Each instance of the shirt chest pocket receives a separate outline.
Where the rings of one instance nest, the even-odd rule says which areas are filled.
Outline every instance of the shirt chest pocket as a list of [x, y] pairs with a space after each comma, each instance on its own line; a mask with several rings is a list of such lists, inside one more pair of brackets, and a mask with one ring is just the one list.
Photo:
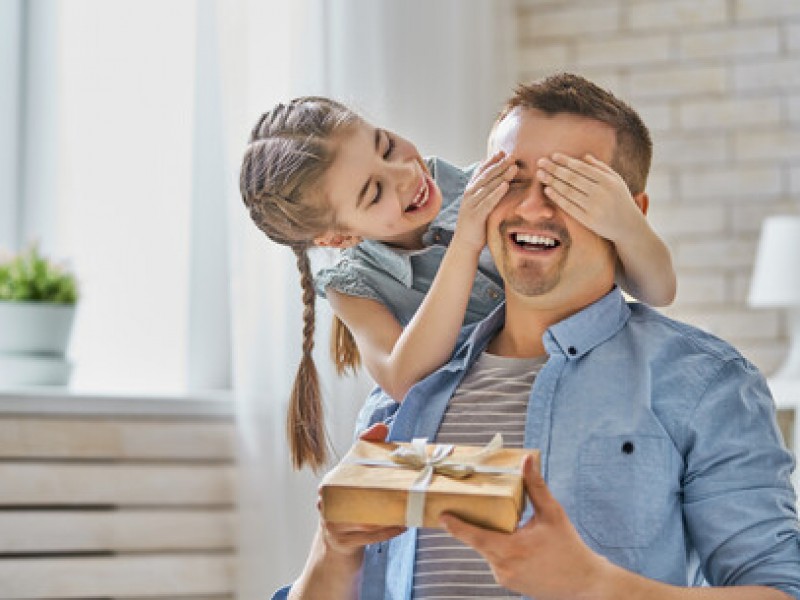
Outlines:
[[599, 545], [611, 548], [640, 548], [649, 546], [656, 538], [669, 517], [675, 501], [674, 484], [669, 475], [670, 450], [666, 439], [655, 436], [629, 435], [617, 435], [590, 438], [581, 450], [578, 468], [578, 519], [582, 528]]

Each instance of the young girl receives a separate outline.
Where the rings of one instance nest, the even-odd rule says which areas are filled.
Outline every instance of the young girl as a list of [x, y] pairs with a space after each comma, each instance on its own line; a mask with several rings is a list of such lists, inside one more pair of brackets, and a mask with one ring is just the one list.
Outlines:
[[[336, 315], [331, 346], [338, 373], [357, 368], [362, 360], [374, 381], [399, 402], [410, 387], [448, 360], [462, 325], [482, 319], [503, 300], [502, 282], [486, 247], [486, 217], [507, 192], [517, 170], [513, 158], [497, 154], [476, 168], [464, 171], [438, 159], [423, 160], [412, 143], [393, 133], [375, 127], [338, 102], [322, 97], [303, 97], [278, 105], [261, 117], [253, 130], [243, 160], [240, 183], [242, 197], [256, 225], [273, 241], [293, 248], [300, 273], [304, 306], [303, 351], [291, 397], [287, 425], [295, 467], [324, 465], [327, 455], [320, 390], [312, 355], [315, 318], [315, 292], [328, 299]], [[615, 244], [620, 260], [618, 279], [624, 290], [653, 305], [670, 304], [675, 294], [675, 278], [669, 252], [634, 203], [624, 182], [611, 168], [590, 156], [583, 160], [555, 155], [539, 176], [547, 196], [565, 212]], [[318, 245], [345, 250], [336, 265], [312, 277], [307, 250]]]

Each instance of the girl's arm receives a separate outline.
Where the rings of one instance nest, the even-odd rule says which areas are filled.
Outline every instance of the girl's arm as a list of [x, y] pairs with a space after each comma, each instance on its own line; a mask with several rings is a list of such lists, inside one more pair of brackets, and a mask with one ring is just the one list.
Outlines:
[[676, 295], [676, 278], [669, 249], [645, 219], [649, 201], [644, 191], [633, 198], [624, 181], [611, 167], [589, 154], [582, 160], [556, 153], [549, 159], [539, 159], [537, 177], [545, 186], [546, 195], [568, 214], [598, 234], [614, 243], [618, 256], [617, 281], [623, 289], [636, 298], [654, 306], [665, 306], [671, 304]]
[[479, 255], [486, 242], [486, 218], [508, 190], [508, 183], [515, 175], [517, 167], [499, 152], [481, 165], [468, 185], [464, 195], [454, 236], [443, 258], [430, 289], [410, 322], [403, 329], [389, 310], [378, 301], [350, 296], [329, 290], [327, 296], [334, 311], [350, 330], [358, 346], [363, 362], [373, 379], [394, 399], [401, 401], [411, 386], [445, 363], [451, 354], [461, 328], [477, 270]]

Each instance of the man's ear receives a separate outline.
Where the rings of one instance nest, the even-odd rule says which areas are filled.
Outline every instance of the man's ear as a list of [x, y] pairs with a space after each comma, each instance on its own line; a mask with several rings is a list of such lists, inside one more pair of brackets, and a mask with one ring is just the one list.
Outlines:
[[649, 195], [645, 192], [641, 192], [641, 193], [634, 195], [633, 198], [635, 202], [645, 216], [646, 216], [649, 208]]
[[358, 244], [363, 240], [360, 237], [333, 232], [327, 232], [314, 238], [313, 241], [316, 246], [327, 247], [342, 249], [348, 248]]

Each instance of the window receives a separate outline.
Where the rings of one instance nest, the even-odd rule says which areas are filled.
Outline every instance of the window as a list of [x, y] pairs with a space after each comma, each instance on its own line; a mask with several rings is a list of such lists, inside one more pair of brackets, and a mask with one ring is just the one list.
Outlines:
[[[229, 368], [215, 359], [227, 355], [227, 297], [224, 200], [208, 201], [225, 176], [209, 170], [209, 147], [217, 137], [213, 100], [197, 83], [210, 80], [204, 69], [213, 67], [213, 61], [197, 50], [208, 45], [205, 4], [187, 0], [165, 3], [152, 0], [84, 0], [80, 2], [11, 2], [18, 16], [16, 64], [19, 74], [16, 95], [21, 125], [14, 152], [0, 152], [3, 172], [16, 170], [16, 192], [0, 198], [3, 244], [17, 247], [36, 239], [53, 259], [67, 259], [79, 277], [82, 290], [70, 352], [75, 365], [72, 387], [79, 391], [181, 393], [189, 389], [227, 387]], [[19, 158], [19, 164], [11, 166], [10, 153]], [[208, 373], [208, 364], [216, 365], [217, 372]]]

